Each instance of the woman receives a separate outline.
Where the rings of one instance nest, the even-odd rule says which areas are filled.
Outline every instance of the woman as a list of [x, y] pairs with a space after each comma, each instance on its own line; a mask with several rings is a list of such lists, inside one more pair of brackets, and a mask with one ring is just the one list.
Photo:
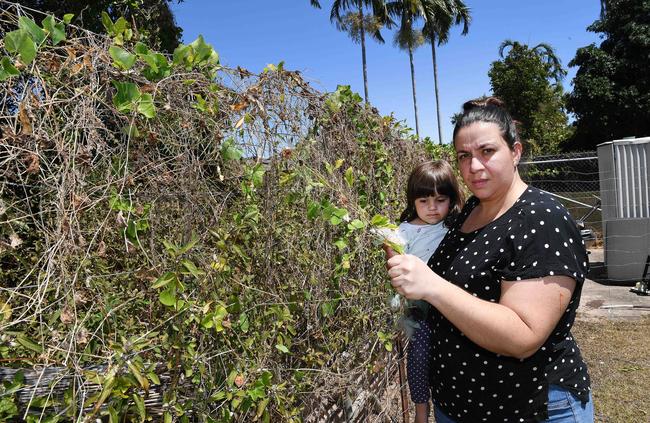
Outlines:
[[587, 254], [578, 229], [564, 207], [549, 195], [524, 183], [516, 170], [522, 151], [514, 123], [501, 101], [494, 97], [465, 103], [462, 117], [457, 121], [454, 131], [454, 143], [461, 175], [473, 195], [427, 264], [412, 255], [396, 255], [388, 249], [388, 272], [393, 286], [399, 293], [412, 300], [424, 299], [432, 305], [431, 325], [434, 339], [430, 375], [436, 422], [593, 422], [593, 412], [587, 368], [570, 333], [587, 269]]

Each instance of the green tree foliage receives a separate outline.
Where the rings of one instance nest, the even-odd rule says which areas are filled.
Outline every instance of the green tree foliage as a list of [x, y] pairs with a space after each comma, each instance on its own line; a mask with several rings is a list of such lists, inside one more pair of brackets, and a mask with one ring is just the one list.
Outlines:
[[[126, 0], [18, 0], [17, 3], [23, 6], [50, 14], [62, 19], [64, 15], [70, 13], [76, 15], [72, 23], [96, 33], [101, 33], [105, 31], [102, 21], [102, 12], [107, 12], [114, 22], [120, 17], [124, 17], [132, 26], [135, 31], [152, 47], [163, 52], [171, 53], [180, 43], [182, 30], [176, 23], [170, 7], [171, 0], [140, 0], [136, 1]], [[180, 3], [184, 0], [176, 0]]]
[[417, 99], [416, 92], [415, 71], [413, 59], [413, 51], [424, 43], [424, 38], [421, 30], [414, 28], [414, 23], [418, 20], [421, 15], [421, 3], [417, 0], [397, 0], [387, 4], [387, 8], [391, 17], [395, 18], [400, 21], [400, 25], [394, 36], [394, 44], [400, 49], [408, 52], [411, 74], [416, 134], [419, 138], [419, 122], [417, 108]]
[[601, 17], [588, 27], [589, 31], [601, 34], [603, 40], [598, 47], [595, 43], [577, 50], [575, 58], [568, 65], [579, 67], [573, 81], [574, 89], [568, 99], [568, 108], [576, 117], [576, 132], [570, 148], [592, 148], [599, 143], [627, 136], [650, 136], [650, 74], [647, 67], [650, 62], [650, 3], [646, 0], [611, 0], [605, 2]]
[[521, 139], [525, 142], [531, 155], [546, 154], [558, 152], [561, 144], [571, 134], [563, 104], [563, 90], [560, 82], [566, 73], [552, 48], [546, 44], [540, 44], [533, 47], [510, 40], [506, 40], [501, 45], [499, 51], [501, 59], [493, 62], [488, 73], [493, 93], [505, 101], [514, 117], [519, 123], [518, 127]]
[[448, 41], [451, 28], [455, 25], [462, 25], [462, 35], [466, 35], [468, 31], [471, 20], [470, 10], [462, 0], [418, 0], [420, 10], [425, 22], [423, 33], [426, 41], [431, 45], [432, 51], [432, 59], [434, 75], [434, 87], [436, 103], [439, 143], [443, 143], [440, 115], [440, 108], [437, 65], [436, 54], [436, 43], [439, 47]]
[[[384, 0], [334, 0], [331, 7], [330, 14], [330, 19], [336, 26], [338, 30], [346, 32], [355, 43], [360, 43], [362, 52], [362, 66], [364, 85], [364, 98], [366, 103], [368, 103], [368, 86], [367, 71], [366, 48], [366, 34], [370, 34], [377, 42], [385, 43], [380, 31], [383, 26], [390, 27], [392, 24], [388, 16]], [[312, 7], [321, 8], [319, 0], [310, 0]]]

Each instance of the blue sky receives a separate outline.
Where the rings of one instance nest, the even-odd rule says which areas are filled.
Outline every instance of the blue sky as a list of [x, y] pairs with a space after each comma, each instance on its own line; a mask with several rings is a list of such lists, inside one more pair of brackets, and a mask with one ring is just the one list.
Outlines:
[[[285, 62], [285, 68], [299, 71], [316, 88], [322, 91], [334, 91], [339, 84], [351, 85], [353, 90], [363, 95], [360, 45], [353, 43], [346, 34], [338, 31], [329, 21], [330, 0], [321, 0], [322, 10], [311, 8], [308, 0], [253, 1], [186, 0], [180, 4], [172, 4], [177, 24], [183, 28], [183, 42], [191, 42], [200, 34], [217, 50], [224, 66], [241, 66], [253, 72], [259, 72], [269, 63]], [[598, 0], [545, 1], [485, 0], [465, 0], [472, 12], [472, 23], [467, 36], [460, 36], [460, 28], [454, 28], [449, 42], [437, 51], [444, 142], [449, 142], [452, 130], [450, 118], [466, 100], [490, 93], [488, 71], [491, 62], [498, 59], [498, 47], [503, 40], [510, 39], [533, 46], [543, 41], [554, 47], [565, 68], [574, 56], [577, 48], [599, 41], [597, 34], [587, 32], [586, 28], [598, 17], [601, 8]], [[392, 33], [384, 30], [385, 45], [371, 40], [367, 42], [367, 57], [370, 102], [383, 114], [393, 114], [414, 129], [414, 123], [408, 55], [392, 45]], [[430, 136], [437, 141], [431, 50], [426, 44], [415, 53], [415, 66], [421, 136]], [[563, 85], [568, 91], [576, 69], [571, 67]]]

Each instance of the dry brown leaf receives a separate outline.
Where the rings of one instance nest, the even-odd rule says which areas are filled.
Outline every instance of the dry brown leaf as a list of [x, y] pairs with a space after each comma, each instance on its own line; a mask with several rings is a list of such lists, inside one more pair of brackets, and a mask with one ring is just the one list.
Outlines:
[[76, 50], [71, 47], [66, 47], [65, 49], [68, 54], [68, 59], [71, 60], [75, 60], [76, 58]]
[[38, 174], [40, 171], [40, 161], [39, 156], [34, 153], [29, 153], [28, 160], [27, 158], [28, 166], [26, 172], [30, 174]]
[[245, 119], [245, 115], [241, 117], [235, 125], [235, 128], [238, 129], [243, 125]]
[[77, 333], [76, 336], [76, 342], [80, 345], [84, 345], [88, 343], [89, 333], [86, 329], [82, 327]]
[[51, 72], [53, 73], [57, 73], [61, 67], [61, 61], [55, 57], [50, 57], [50, 58], [45, 65], [46, 69]]
[[72, 310], [67, 306], [61, 311], [60, 318], [61, 322], [67, 325], [75, 321], [74, 311]]
[[251, 72], [239, 66], [236, 68], [240, 75], [240, 79], [241, 77], [242, 79], [253, 75]]
[[232, 328], [232, 324], [228, 318], [222, 321], [222, 326], [225, 328], [230, 329]]
[[70, 69], [71, 69], [70, 72], [71, 75], [75, 75], [80, 72], [83, 68], [84, 67], [83, 63], [77, 63], [73, 65], [72, 65]]
[[88, 293], [84, 290], [76, 290], [74, 294], [74, 300], [75, 304], [79, 305], [79, 304], [83, 305], [89, 301]]
[[237, 375], [234, 380], [234, 384], [239, 388], [240, 388], [245, 384], [245, 380], [243, 376], [241, 375]]
[[245, 109], [249, 106], [249, 102], [245, 100], [241, 102], [230, 106], [232, 111], [240, 111]]
[[91, 52], [88, 53], [84, 55], [83, 59], [83, 63], [86, 68], [89, 72], [93, 72], [94, 68], [92, 64], [91, 57], [92, 49]]
[[9, 236], [11, 249], [12, 248], [14, 248], [14, 249], [20, 246], [23, 242], [23, 241], [16, 233], [12, 232]]
[[69, 220], [67, 216], [64, 216], [61, 222], [61, 229], [63, 233], [68, 233], [70, 228], [70, 224]]
[[102, 258], [106, 257], [106, 244], [103, 242], [105, 241], [100, 241], [98, 245], [98, 246], [96, 254], [98, 257], [102, 257]]
[[19, 119], [22, 126], [22, 133], [27, 135], [32, 134], [33, 130], [30, 118], [25, 106], [24, 102], [19, 104]]
[[76, 194], [73, 194], [72, 197], [72, 202], [74, 209], [79, 209], [84, 202], [84, 198]]

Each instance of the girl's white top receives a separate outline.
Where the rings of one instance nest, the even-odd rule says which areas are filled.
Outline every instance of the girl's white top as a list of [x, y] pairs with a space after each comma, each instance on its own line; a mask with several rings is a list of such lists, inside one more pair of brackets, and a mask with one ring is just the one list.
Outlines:
[[448, 230], [442, 221], [436, 224], [417, 225], [406, 222], [400, 224], [398, 230], [402, 238], [406, 239], [405, 249], [405, 253], [417, 256], [426, 263], [435, 251], [447, 232]]

